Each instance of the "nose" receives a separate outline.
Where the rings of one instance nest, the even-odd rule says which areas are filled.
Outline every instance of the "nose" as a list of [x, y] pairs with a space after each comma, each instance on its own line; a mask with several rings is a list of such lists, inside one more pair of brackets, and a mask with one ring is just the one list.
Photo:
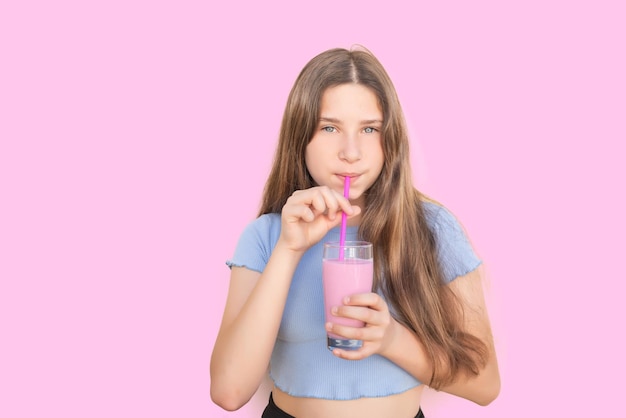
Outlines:
[[346, 134], [343, 139], [341, 147], [339, 151], [339, 158], [347, 162], [353, 162], [358, 161], [361, 157], [361, 150], [359, 145], [358, 136], [357, 134]]

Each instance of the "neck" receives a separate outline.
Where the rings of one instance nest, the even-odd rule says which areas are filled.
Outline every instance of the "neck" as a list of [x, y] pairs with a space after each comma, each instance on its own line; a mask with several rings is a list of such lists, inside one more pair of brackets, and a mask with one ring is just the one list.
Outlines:
[[347, 226], [351, 226], [349, 227], [355, 226], [359, 226], [360, 224], [361, 218], [361, 214], [360, 214], [356, 216], [348, 219], [347, 222]]

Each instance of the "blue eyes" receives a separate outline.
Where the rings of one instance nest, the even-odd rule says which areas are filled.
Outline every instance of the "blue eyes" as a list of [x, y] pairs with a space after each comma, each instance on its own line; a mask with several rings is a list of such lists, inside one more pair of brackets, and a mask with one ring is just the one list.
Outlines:
[[[335, 127], [331, 126], [325, 126], [321, 128], [321, 130], [328, 133], [332, 133], [337, 131], [337, 129]], [[378, 131], [378, 129], [371, 127], [365, 127], [363, 130], [363, 132], [369, 134], [374, 133]]]

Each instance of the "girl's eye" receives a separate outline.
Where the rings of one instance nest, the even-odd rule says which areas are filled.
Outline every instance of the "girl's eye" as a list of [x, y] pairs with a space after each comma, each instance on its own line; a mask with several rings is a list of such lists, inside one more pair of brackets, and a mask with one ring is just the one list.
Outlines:
[[364, 129], [365, 133], [372, 133], [376, 132], [376, 129], [372, 127], [367, 127], [365, 128]]
[[335, 128], [331, 126], [326, 126], [321, 129], [325, 132], [329, 132], [330, 133], [335, 132]]

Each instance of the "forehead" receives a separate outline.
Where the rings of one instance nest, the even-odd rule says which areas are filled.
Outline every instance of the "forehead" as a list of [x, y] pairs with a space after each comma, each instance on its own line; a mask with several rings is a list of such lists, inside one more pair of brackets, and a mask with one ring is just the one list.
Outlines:
[[338, 113], [330, 116], [337, 117], [341, 115], [347, 116], [357, 114], [367, 115], [367, 119], [381, 118], [382, 110], [379, 100], [373, 89], [361, 84], [352, 83], [348, 84], [343, 84], [327, 88], [324, 92], [321, 99], [320, 108], [321, 117], [324, 117], [326, 113]]

